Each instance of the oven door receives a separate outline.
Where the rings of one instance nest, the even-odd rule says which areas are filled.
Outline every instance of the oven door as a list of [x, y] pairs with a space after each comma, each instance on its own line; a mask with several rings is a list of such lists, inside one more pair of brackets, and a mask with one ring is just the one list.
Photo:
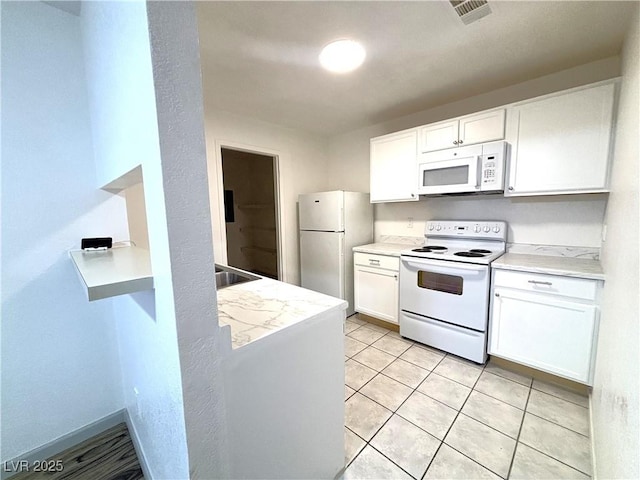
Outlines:
[[481, 182], [479, 167], [482, 155], [482, 146], [471, 146], [457, 149], [429, 153], [421, 155], [419, 162], [419, 184], [418, 193], [421, 195], [474, 192], [480, 190]]
[[488, 315], [489, 279], [489, 266], [468, 264], [450, 261], [434, 260], [402, 256], [401, 261], [400, 286], [400, 309], [409, 312], [480, 331], [486, 331]]

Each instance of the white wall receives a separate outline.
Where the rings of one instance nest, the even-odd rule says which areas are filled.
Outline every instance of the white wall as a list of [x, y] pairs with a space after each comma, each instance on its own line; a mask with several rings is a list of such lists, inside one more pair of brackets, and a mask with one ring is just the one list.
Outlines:
[[[194, 2], [147, 2], [157, 110], [169, 246], [182, 379], [182, 387], [189, 456], [189, 479], [228, 478], [228, 463], [225, 395], [222, 374], [223, 354], [230, 352], [231, 340], [227, 331], [223, 337], [218, 326], [215, 274], [211, 232], [203, 104], [197, 23]], [[165, 459], [172, 460], [164, 451]]]
[[[489, 218], [508, 221], [510, 225], [509, 242], [599, 247], [602, 223], [607, 196], [601, 195], [539, 199], [499, 199], [492, 197], [466, 197], [422, 200], [418, 202], [397, 203], [375, 205], [375, 236], [378, 241], [382, 235], [423, 236], [424, 221], [434, 218], [475, 219]], [[369, 140], [373, 137], [478, 111], [580, 85], [594, 82], [617, 76], [621, 70], [618, 56], [606, 59], [531, 80], [522, 83], [444, 105], [391, 121], [332, 137], [329, 143], [328, 188], [364, 191], [369, 191]], [[414, 218], [413, 228], [408, 228], [408, 217]], [[547, 228], [538, 229], [541, 224]]]
[[640, 50], [639, 19], [640, 9], [636, 7], [626, 39], [622, 57], [622, 82], [610, 196], [606, 212], [607, 236], [602, 249], [602, 263], [606, 275], [592, 403], [592, 412], [595, 444], [596, 472], [598, 478], [640, 478], [640, 413], [640, 354], [639, 303], [638, 299], [639, 285], [639, 177], [638, 172], [640, 160], [639, 142], [640, 70], [639, 64]]
[[[66, 251], [79, 248], [81, 238], [89, 236], [113, 236], [115, 241], [128, 238], [123, 198], [96, 190], [79, 18], [39, 2], [1, 2], [2, 60], [2, 291], [2, 425], [1, 460], [6, 461], [123, 408], [116, 335], [109, 299], [90, 303]], [[122, 222], [104, 223], [104, 218], [121, 218]]]
[[[224, 214], [222, 206], [220, 159], [220, 146], [243, 147], [247, 150], [278, 156], [279, 165], [282, 220], [281, 221], [282, 231], [284, 274], [282, 280], [294, 284], [299, 284], [299, 255], [297, 209], [298, 194], [327, 190], [327, 155], [326, 138], [224, 112], [206, 108], [207, 89], [215, 89], [215, 78], [204, 78], [205, 118], [209, 180], [214, 250], [222, 255], [227, 252], [222, 233], [225, 229]], [[219, 260], [225, 262], [225, 257], [219, 256]]]
[[148, 466], [148, 476], [160, 479], [198, 478], [225, 478], [227, 471], [226, 430], [223, 386], [220, 371], [221, 360], [212, 245], [197, 28], [194, 7], [191, 2], [89, 2], [83, 5], [82, 16], [93, 132], [96, 145], [96, 163], [101, 174], [98, 181], [107, 183], [142, 163], [149, 243], [155, 290], [114, 299], [114, 316], [117, 321], [125, 403], [132, 417], [133, 426]]
[[[92, 126], [98, 181], [93, 188], [106, 184], [141, 163], [143, 170], [146, 213], [155, 290], [114, 298], [112, 320], [117, 326], [122, 371], [124, 403], [129, 412], [153, 478], [188, 478], [188, 458], [172, 279], [157, 117], [146, 6], [144, 2], [84, 2], [81, 13]], [[139, 391], [138, 400], [134, 394], [134, 386]], [[105, 220], [116, 223], [117, 219]]]
[[[600, 244], [606, 199], [605, 195], [578, 195], [570, 197], [546, 197], [522, 199], [508, 199], [497, 196], [446, 198], [430, 198], [408, 204], [394, 203], [376, 205], [375, 236], [378, 241], [382, 235], [423, 236], [426, 221], [441, 219], [466, 220], [502, 220], [508, 223], [508, 242], [525, 244], [563, 245], [599, 248]], [[413, 227], [409, 228], [409, 217], [413, 218]]]

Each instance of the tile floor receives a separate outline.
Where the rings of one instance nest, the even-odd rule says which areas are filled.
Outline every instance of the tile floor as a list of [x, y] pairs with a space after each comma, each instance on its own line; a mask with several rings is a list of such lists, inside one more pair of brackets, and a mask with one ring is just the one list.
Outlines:
[[500, 478], [577, 479], [591, 478], [591, 466], [587, 397], [503, 369], [490, 363], [482, 366], [408, 340], [391, 331], [352, 316], [346, 321], [345, 354], [345, 441], [347, 466], [342, 479], [496, 479]]

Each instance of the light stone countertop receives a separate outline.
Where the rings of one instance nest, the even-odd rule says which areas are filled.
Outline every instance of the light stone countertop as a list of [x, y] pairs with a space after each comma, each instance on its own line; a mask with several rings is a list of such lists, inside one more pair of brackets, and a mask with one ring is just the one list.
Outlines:
[[375, 254], [399, 257], [401, 252], [416, 247], [413, 245], [408, 244], [390, 243], [374, 243], [365, 245], [353, 247], [354, 252], [364, 253]]
[[604, 280], [605, 276], [599, 261], [590, 259], [530, 254], [506, 253], [491, 263], [492, 268], [499, 269], [532, 272], [539, 273], [583, 278], [588, 279]]
[[286, 327], [315, 317], [335, 309], [345, 310], [348, 304], [343, 300], [322, 294], [293, 285], [278, 281], [265, 278], [234, 285], [217, 290], [219, 325], [229, 325], [231, 329], [232, 348], [236, 349]]

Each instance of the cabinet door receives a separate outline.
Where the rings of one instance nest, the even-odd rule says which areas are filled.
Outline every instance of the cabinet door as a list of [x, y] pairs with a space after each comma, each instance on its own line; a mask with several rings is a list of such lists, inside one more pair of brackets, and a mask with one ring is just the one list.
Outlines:
[[415, 129], [372, 139], [370, 143], [370, 203], [404, 201], [418, 201], [417, 189], [418, 185], [417, 164], [417, 131]]
[[457, 119], [444, 122], [428, 125], [420, 128], [420, 152], [426, 152], [456, 147], [458, 144], [459, 123]]
[[508, 140], [512, 143], [511, 167], [509, 177], [508, 194], [519, 194], [572, 193], [603, 191], [607, 186], [615, 84], [607, 84], [551, 97], [514, 107]]
[[489, 353], [535, 368], [559, 375], [582, 383], [591, 384], [591, 362], [596, 321], [597, 308], [593, 305], [561, 300], [552, 297], [505, 289], [495, 288], [490, 325]]
[[498, 110], [464, 117], [459, 120], [459, 145], [466, 145], [501, 140], [505, 138], [505, 109]]
[[356, 267], [354, 271], [355, 275], [354, 284], [355, 292], [354, 296], [355, 310], [392, 323], [398, 323], [398, 272], [380, 269], [361, 267]]

